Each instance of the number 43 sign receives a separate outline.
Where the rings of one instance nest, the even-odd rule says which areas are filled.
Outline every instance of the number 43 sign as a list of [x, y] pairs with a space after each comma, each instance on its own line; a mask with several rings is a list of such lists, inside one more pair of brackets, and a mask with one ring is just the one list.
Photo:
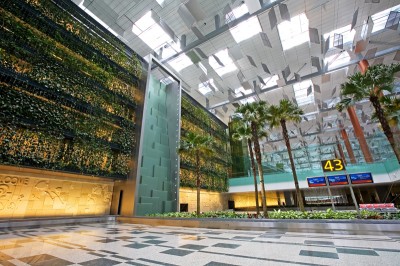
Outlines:
[[330, 160], [325, 160], [321, 161], [322, 166], [323, 170], [323, 172], [328, 172], [341, 171], [346, 170], [342, 160], [340, 159], [332, 159]]

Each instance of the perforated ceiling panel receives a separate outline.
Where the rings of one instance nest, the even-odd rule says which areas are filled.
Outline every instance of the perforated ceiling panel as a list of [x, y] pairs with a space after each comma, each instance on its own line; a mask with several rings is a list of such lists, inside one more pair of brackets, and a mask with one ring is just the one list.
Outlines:
[[[250, 100], [265, 100], [274, 105], [284, 98], [295, 101], [300, 105], [302, 101], [313, 100], [301, 106], [306, 114], [301, 125], [288, 125], [298, 137], [295, 146], [303, 143], [334, 142], [340, 120], [351, 134], [351, 124], [347, 117], [340, 116], [334, 108], [340, 96], [340, 84], [346, 81], [347, 76], [358, 71], [356, 65], [358, 61], [364, 58], [371, 64], [383, 63], [388, 64], [399, 60], [400, 36], [398, 28], [385, 29], [388, 12], [378, 13], [389, 9], [400, 10], [399, 0], [372, 1], [358, 0], [263, 0], [260, 8], [251, 1], [227, 0], [195, 0], [185, 1], [179, 0], [149, 1], [111, 0], [84, 0], [80, 7], [88, 10], [103, 21], [123, 40], [134, 50], [144, 57], [152, 53], [160, 54], [159, 46], [153, 51], [150, 46], [132, 31], [132, 26], [144, 15], [151, 10], [156, 23], [173, 35], [173, 42], [162, 44], [163, 50], [161, 60], [172, 68], [177, 57], [188, 54], [188, 65], [175, 73], [181, 77], [184, 87], [197, 101], [206, 106], [206, 98], [209, 108], [216, 111], [221, 120], [227, 123], [236, 106]], [[365, 131], [372, 134], [377, 125], [371, 121], [371, 109], [369, 103], [360, 103], [359, 116]], [[203, 80], [213, 80], [215, 89], [204, 95], [198, 90]], [[265, 149], [278, 149], [283, 146], [278, 131], [271, 133], [270, 139], [277, 139], [274, 146], [265, 145]], [[220, 67], [228, 67], [232, 70], [222, 75], [217, 73], [222, 69], [215, 69], [210, 57], [215, 59]], [[226, 58], [215, 55], [224, 49], [233, 61], [232, 65], [222, 63]], [[296, 92], [295, 84], [308, 81], [312, 86]], [[243, 29], [238, 28], [239, 22], [251, 23], [256, 23]], [[242, 33], [252, 36], [239, 42], [235, 41]], [[249, 2], [251, 13], [247, 12], [245, 2]], [[248, 32], [260, 26], [261, 32]], [[289, 18], [294, 24], [285, 26]], [[315, 137], [306, 132], [318, 133]], [[168, 47], [175, 47], [171, 51]]]

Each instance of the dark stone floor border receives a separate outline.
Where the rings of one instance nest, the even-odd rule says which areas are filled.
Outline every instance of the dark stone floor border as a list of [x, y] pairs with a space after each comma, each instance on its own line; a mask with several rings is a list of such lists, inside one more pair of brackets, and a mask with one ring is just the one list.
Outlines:
[[66, 225], [87, 223], [116, 222], [116, 216], [108, 215], [110, 216], [82, 216], [70, 217], [72, 216], [66, 217], [54, 217], [32, 218], [6, 219], [0, 219], [0, 229], [9, 229], [23, 227], [39, 227], [61, 225]]
[[154, 226], [171, 226], [195, 228], [225, 229], [232, 230], [245, 230], [268, 231], [276, 231], [330, 233], [340, 234], [340, 232], [346, 232], [346, 234], [358, 234], [375, 235], [381, 233], [387, 234], [392, 233], [396, 235], [400, 233], [400, 220], [314, 220], [296, 219], [291, 220], [275, 219], [229, 219], [207, 218], [166, 218], [144, 217], [117, 217], [117, 221], [122, 223], [143, 224]]

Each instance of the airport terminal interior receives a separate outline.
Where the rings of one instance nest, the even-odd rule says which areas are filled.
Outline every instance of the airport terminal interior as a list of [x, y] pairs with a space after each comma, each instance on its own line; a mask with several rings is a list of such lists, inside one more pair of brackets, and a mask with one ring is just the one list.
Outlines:
[[[0, 0], [0, 265], [7, 265], [380, 265], [397, 265], [400, 260], [400, 15], [400, 0], [34, 0]], [[352, 220], [341, 225], [337, 218]]]

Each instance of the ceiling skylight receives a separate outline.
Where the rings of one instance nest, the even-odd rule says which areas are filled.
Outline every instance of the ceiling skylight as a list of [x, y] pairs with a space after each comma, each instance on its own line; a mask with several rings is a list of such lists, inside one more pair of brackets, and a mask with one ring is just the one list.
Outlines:
[[278, 30], [282, 44], [283, 50], [287, 50], [293, 47], [297, 46], [301, 44], [309, 41], [309, 23], [306, 16], [303, 12], [302, 14], [292, 17], [290, 22], [288, 21], [284, 21], [278, 24]]
[[178, 72], [192, 64], [192, 62], [188, 56], [185, 55], [187, 54], [181, 54], [181, 55], [168, 62], [168, 64]]
[[168, 58], [172, 56], [181, 51], [180, 45], [172, 41], [172, 42], [167, 44], [163, 46], [162, 57], [162, 59]]
[[79, 7], [83, 10], [98, 22], [108, 30], [114, 35], [118, 37], [120, 35], [113, 30], [103, 21], [93, 13], [87, 8], [83, 5], [84, 1], [82, 1], [79, 5]]
[[295, 96], [298, 106], [301, 106], [309, 104], [314, 103], [314, 96], [313, 85], [311, 80], [306, 80], [301, 82], [300, 82], [293, 85]]
[[201, 94], [205, 95], [213, 91], [213, 89], [211, 89], [211, 85], [215, 90], [216, 88], [216, 87], [213, 81], [213, 79], [211, 79], [206, 82], [201, 83], [200, 82], [199, 87], [198, 89]]
[[[250, 38], [258, 33], [262, 31], [261, 26], [258, 19], [258, 16], [254, 16], [242, 22], [235, 27], [230, 29], [230, 31], [233, 37], [237, 43], [243, 42], [242, 41]], [[228, 13], [225, 18], [227, 24], [228, 23], [248, 13], [247, 5], [243, 4], [242, 5], [232, 10], [232, 12]]]
[[323, 35], [324, 39], [327, 40], [329, 36], [330, 38], [330, 40], [329, 47], [332, 48], [336, 45], [334, 42], [335, 38], [335, 34], [341, 34], [343, 37], [343, 45], [351, 43], [352, 44], [356, 32], [353, 28], [353, 30], [349, 30], [351, 29], [351, 24], [348, 25], [343, 27], [332, 31]]
[[244, 40], [248, 39], [262, 31], [259, 21], [257, 16], [254, 16], [239, 24], [235, 27], [230, 29], [230, 31], [233, 37], [238, 44]]
[[263, 85], [262, 89], [266, 89], [277, 85], [277, 80], [279, 80], [279, 76], [278, 75], [274, 75], [274, 76], [263, 79], [266, 84], [267, 85]]
[[154, 50], [167, 42], [171, 42], [172, 40], [170, 36], [162, 29], [160, 25], [156, 23], [152, 16], [152, 11], [146, 12], [146, 14], [133, 24], [132, 28], [132, 32], [135, 34], [153, 50]]
[[210, 56], [209, 59], [209, 63], [212, 68], [216, 71], [219, 76], [222, 76], [228, 73], [236, 70], [237, 68], [233, 61], [229, 56], [228, 53], [228, 49], [224, 49], [216, 53], [215, 56], [220, 60], [222, 64], [218, 63], [214, 56]]
[[235, 89], [235, 95], [233, 95], [237, 98], [240, 97], [244, 95], [247, 95], [253, 92], [252, 89], [245, 90], [243, 87], [238, 87], [240, 88]]
[[316, 116], [318, 112], [309, 112], [311, 113], [307, 113], [302, 116], [303, 117], [303, 121], [308, 121], [315, 120], [316, 118]]
[[374, 24], [373, 25], [372, 33], [376, 32], [385, 28], [386, 23], [389, 15], [391, 11], [396, 11], [400, 12], [400, 5], [398, 5], [380, 12], [375, 14], [371, 16], [372, 19]]
[[346, 63], [350, 61], [351, 58], [347, 51], [342, 51], [344, 52], [337, 53], [327, 57], [324, 60], [327, 65], [328, 65], [328, 69], [331, 69]]
[[236, 8], [235, 8], [230, 12], [225, 15], [225, 24], [227, 24], [232, 21], [233, 21], [238, 18], [239, 18], [245, 14], [248, 13], [248, 9], [246, 5], [244, 4], [243, 4]]

